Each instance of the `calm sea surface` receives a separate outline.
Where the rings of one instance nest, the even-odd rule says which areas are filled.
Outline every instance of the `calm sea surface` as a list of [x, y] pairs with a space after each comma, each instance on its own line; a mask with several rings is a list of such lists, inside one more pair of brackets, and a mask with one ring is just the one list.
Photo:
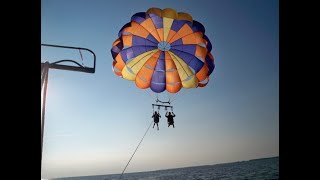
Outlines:
[[[262, 180], [279, 179], [279, 157], [274, 157], [272, 158], [268, 158], [246, 161], [230, 163], [213, 165], [202, 166], [181, 168], [175, 169], [162, 170], [146, 172], [130, 173], [125, 173], [122, 177], [122, 179], [129, 180], [221, 180], [219, 179], [243, 180], [247, 179]], [[104, 175], [90, 176], [74, 177], [56, 178], [53, 180], [115, 180], [120, 178], [120, 174], [115, 174], [113, 175]]]

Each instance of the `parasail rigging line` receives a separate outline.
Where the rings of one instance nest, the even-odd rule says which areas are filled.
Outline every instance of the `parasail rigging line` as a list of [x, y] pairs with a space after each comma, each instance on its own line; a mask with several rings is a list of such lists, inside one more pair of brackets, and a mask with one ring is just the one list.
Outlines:
[[128, 162], [121, 174], [120, 178], [118, 179], [121, 179], [125, 171], [129, 164], [136, 152], [144, 138], [151, 126], [153, 122], [152, 120], [148, 128], [140, 141], [134, 152]]

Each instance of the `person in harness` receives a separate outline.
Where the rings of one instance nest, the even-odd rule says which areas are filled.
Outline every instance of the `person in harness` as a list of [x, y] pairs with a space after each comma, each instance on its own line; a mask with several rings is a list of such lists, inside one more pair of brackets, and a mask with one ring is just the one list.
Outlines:
[[168, 124], [168, 128], [171, 124], [173, 127], [174, 128], [175, 128], [174, 125], [174, 119], [172, 119], [176, 116], [175, 115], [172, 111], [172, 114], [171, 112], [167, 112], [165, 116], [167, 117]]
[[153, 129], [156, 123], [157, 126], [157, 130], [159, 130], [159, 125], [158, 127], [159, 120], [161, 117], [161, 115], [156, 111], [155, 111], [152, 117], [153, 119], [154, 117], [154, 122]]

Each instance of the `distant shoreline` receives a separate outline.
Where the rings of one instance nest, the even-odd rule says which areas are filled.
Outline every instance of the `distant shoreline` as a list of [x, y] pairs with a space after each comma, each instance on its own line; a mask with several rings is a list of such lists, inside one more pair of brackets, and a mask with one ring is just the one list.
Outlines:
[[[255, 159], [245, 160], [230, 162], [214, 164], [202, 165], [194, 166], [190, 166], [174, 168], [166, 169], [162, 169], [147, 171], [143, 171], [131, 172], [125, 174], [143, 173], [150, 172], [160, 171], [175, 170], [187, 168], [203, 167], [208, 166], [215, 166], [224, 165], [240, 163], [254, 161], [265, 160], [270, 159], [279, 158], [279, 156], [276, 156], [272, 157], [268, 157]], [[103, 174], [106, 175], [121, 175], [119, 174]], [[100, 176], [98, 175], [90, 175], [93, 176]]]
[[[186, 170], [191, 169], [199, 168], [212, 167], [216, 167], [227, 166], [231, 164], [237, 165], [239, 164], [252, 163], [261, 161], [265, 161], [279, 158], [279, 156], [275, 156], [273, 157], [269, 157], [254, 159], [237, 161], [233, 162], [220, 163], [216, 164], [206, 165], [192, 166], [175, 168], [165, 169], [153, 170], [149, 171], [145, 171], [133, 172], [125, 173], [127, 176], [140, 174], [155, 173], [159, 173], [169, 171], [178, 171], [184, 169]], [[68, 179], [77, 178], [82, 178], [84, 179], [95, 176], [95, 177], [102, 176], [119, 176], [120, 174], [103, 174], [98, 175], [93, 175], [81, 176], [65, 177], [61, 177], [53, 178], [52, 180]]]

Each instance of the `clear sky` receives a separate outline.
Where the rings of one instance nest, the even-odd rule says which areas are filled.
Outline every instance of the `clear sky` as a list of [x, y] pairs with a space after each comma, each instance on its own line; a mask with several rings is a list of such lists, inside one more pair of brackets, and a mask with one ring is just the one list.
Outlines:
[[[190, 1], [158, 0], [111, 1], [103, 0], [42, 0], [41, 9], [41, 43], [85, 47], [95, 51], [97, 58], [97, 65], [95, 74], [57, 70], [50, 70], [47, 100], [43, 156], [42, 178], [121, 173], [151, 121], [153, 100], [151, 91], [138, 89], [133, 82], [125, 80], [115, 75], [112, 70], [112, 57], [110, 51], [113, 42], [117, 37], [118, 32], [123, 25], [130, 21], [131, 16], [137, 12], [145, 12], [149, 7], [172, 8], [180, 12], [187, 12], [206, 27], [206, 34], [213, 44], [212, 52], [215, 58], [216, 67], [211, 75], [209, 84], [204, 88], [183, 90], [177, 94], [176, 99], [173, 103], [176, 116], [175, 121], [175, 129], [166, 127], [165, 111], [161, 109], [160, 130], [150, 129], [128, 168], [126, 172], [144, 171], [230, 162], [275, 156], [279, 156], [279, 6], [277, 0], [196, 0]], [[41, 60], [51, 61], [69, 58], [79, 58], [78, 52], [42, 48]], [[85, 63], [89, 63], [90, 56], [85, 54]]]

